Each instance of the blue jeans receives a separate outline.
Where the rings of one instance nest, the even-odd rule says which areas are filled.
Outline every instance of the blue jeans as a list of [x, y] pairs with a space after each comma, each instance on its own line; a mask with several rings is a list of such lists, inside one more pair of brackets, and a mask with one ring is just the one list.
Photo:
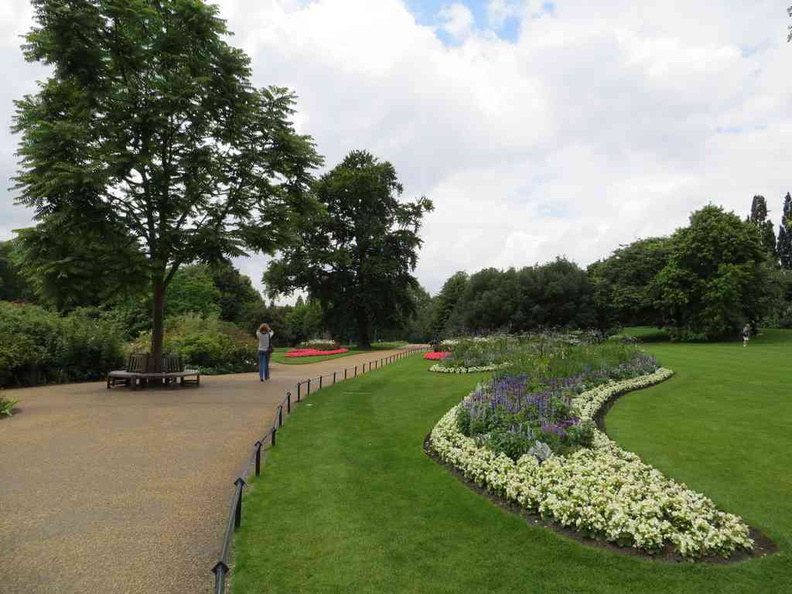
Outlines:
[[269, 365], [270, 353], [267, 351], [258, 350], [259, 364], [259, 371], [260, 379], [269, 379]]

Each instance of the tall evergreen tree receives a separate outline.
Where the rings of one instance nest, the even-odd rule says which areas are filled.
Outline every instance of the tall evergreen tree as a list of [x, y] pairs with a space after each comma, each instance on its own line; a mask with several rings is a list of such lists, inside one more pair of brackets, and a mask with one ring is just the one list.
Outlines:
[[792, 269], [792, 197], [788, 191], [784, 201], [783, 214], [779, 230], [777, 245], [777, 252], [782, 268], [787, 269]]
[[756, 226], [759, 231], [762, 245], [771, 255], [771, 259], [776, 263], [778, 259], [778, 255], [776, 247], [776, 238], [773, 229], [772, 221], [768, 220], [768, 212], [766, 200], [762, 195], [755, 195], [752, 200], [751, 211], [748, 221]]

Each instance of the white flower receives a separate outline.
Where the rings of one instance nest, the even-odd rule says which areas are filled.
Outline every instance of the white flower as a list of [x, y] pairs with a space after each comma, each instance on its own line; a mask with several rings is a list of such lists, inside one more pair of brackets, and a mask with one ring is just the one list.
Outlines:
[[[748, 527], [739, 517], [718, 510], [711, 500], [666, 477], [632, 453], [623, 450], [600, 431], [595, 431], [594, 448], [578, 451], [568, 456], [555, 456], [540, 465], [533, 456], [526, 455], [515, 461], [486, 447], [476, 445], [475, 441], [459, 432], [456, 421], [457, 406], [440, 418], [431, 435], [432, 446], [439, 456], [479, 485], [555, 522], [607, 540], [652, 552], [661, 550], [669, 542], [683, 557], [694, 558], [707, 555], [729, 555], [739, 549], [751, 550], [753, 546]], [[651, 374], [627, 380], [605, 384], [576, 397], [573, 404], [581, 418], [592, 419], [606, 402], [617, 395], [657, 383], [671, 376], [674, 372], [662, 368]]]

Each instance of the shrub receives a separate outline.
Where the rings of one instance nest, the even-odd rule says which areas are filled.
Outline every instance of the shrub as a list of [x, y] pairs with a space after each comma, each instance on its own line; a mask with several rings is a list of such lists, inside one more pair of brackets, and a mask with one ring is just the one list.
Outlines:
[[0, 302], [0, 387], [13, 387], [55, 382], [85, 381], [104, 377], [108, 371], [122, 365], [122, 335], [117, 325], [111, 321], [96, 315], [94, 311], [77, 311], [67, 316], [61, 316], [56, 313], [34, 305]]
[[[181, 355], [188, 366], [197, 368], [206, 375], [253, 371], [257, 369], [257, 343], [254, 337], [250, 335], [231, 322], [223, 322], [214, 317], [205, 317], [195, 314], [186, 314], [166, 319], [164, 346], [165, 352]], [[127, 346], [127, 353], [148, 352], [150, 348], [151, 332], [145, 332]]]

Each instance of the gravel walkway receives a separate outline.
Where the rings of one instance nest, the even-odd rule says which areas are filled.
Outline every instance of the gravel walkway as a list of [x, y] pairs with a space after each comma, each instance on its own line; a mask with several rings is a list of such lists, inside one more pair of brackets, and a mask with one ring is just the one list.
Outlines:
[[40, 387], [5, 391], [7, 397], [21, 400], [19, 413], [10, 419], [0, 419], [0, 594], [120, 593], [209, 593], [212, 587], [211, 568], [218, 555], [235, 473], [273, 417], [277, 406], [297, 381], [381, 358], [398, 351], [381, 351], [306, 365], [272, 365], [272, 381], [263, 383], [252, 373], [201, 378], [201, 388], [174, 389], [153, 388], [132, 392], [124, 388], [107, 390], [103, 382]]

